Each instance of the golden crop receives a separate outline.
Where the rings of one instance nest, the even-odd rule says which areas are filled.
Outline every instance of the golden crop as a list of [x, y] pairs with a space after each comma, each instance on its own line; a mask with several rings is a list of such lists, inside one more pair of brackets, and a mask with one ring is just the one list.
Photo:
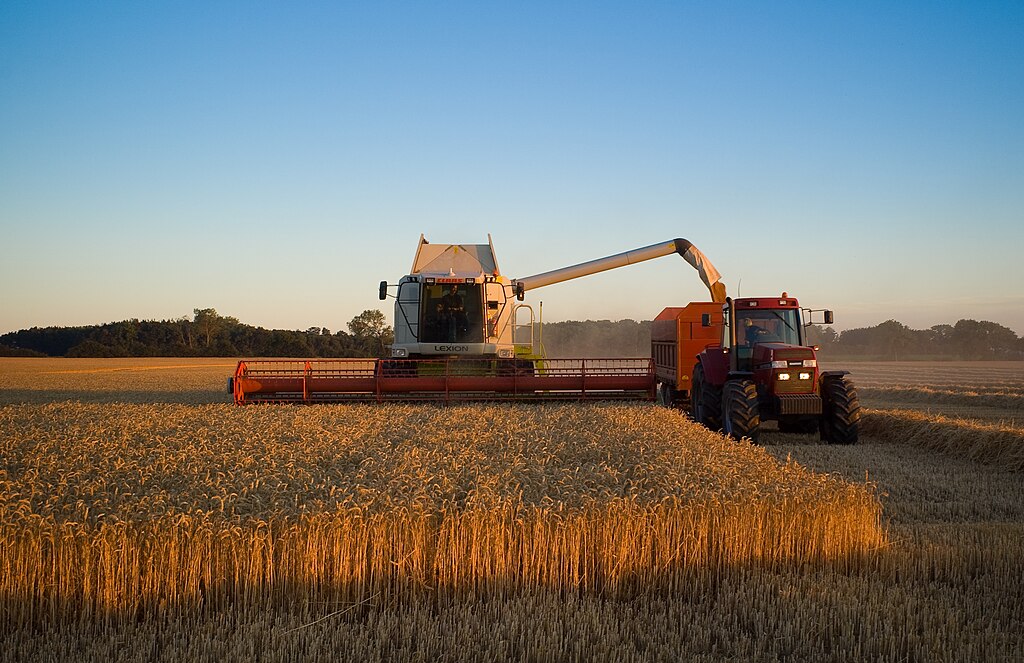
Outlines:
[[822, 446], [815, 437], [764, 431], [761, 448], [726, 441], [672, 412], [644, 405], [407, 407], [403, 406], [229, 406], [223, 383], [235, 363], [221, 359], [0, 359], [0, 661], [293, 660], [502, 660], [699, 661], [1024, 660], [1020, 597], [1024, 595], [1024, 488], [1002, 429], [1020, 430], [1011, 396], [1024, 382], [1021, 362], [845, 364], [866, 396], [865, 432], [856, 446]]
[[135, 614], [161, 607], [329, 595], [338, 601], [422, 590], [503, 592], [511, 588], [539, 587], [610, 594], [676, 590], [737, 565], [767, 566], [828, 560], [851, 563], [884, 544], [880, 501], [869, 488], [776, 461], [760, 448], [732, 443], [695, 425], [677, 413], [649, 406], [402, 406], [258, 407], [60, 403], [0, 407], [0, 436], [7, 467], [0, 480], [0, 591], [20, 606], [19, 618], [63, 614]]

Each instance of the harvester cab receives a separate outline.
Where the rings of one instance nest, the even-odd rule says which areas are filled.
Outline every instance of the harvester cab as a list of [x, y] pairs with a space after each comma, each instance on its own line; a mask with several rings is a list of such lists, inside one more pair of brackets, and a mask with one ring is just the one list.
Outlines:
[[[410, 273], [398, 282], [395, 297], [395, 337], [390, 356], [397, 358], [456, 356], [493, 357], [511, 359], [517, 356], [515, 340], [517, 309], [514, 286], [511, 281], [500, 273], [490, 236], [486, 245], [431, 244], [421, 235]], [[386, 281], [380, 284], [379, 299], [386, 299], [388, 286]], [[529, 348], [522, 349], [519, 354], [533, 355], [532, 341]], [[528, 312], [532, 327], [532, 309], [525, 307]]]

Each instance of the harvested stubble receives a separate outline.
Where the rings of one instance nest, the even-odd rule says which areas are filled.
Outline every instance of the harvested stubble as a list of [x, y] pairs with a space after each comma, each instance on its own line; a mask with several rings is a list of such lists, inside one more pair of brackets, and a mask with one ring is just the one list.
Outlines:
[[767, 568], [815, 562], [855, 566], [885, 542], [879, 500], [870, 487], [811, 472], [795, 464], [777, 462], [760, 448], [732, 443], [667, 410], [643, 406], [411, 406], [255, 407], [61, 403], [0, 407], [0, 441], [4, 458], [0, 483], [0, 594], [10, 599], [4, 620], [23, 623], [70, 617], [82, 620], [265, 602], [348, 601], [428, 592], [481, 597], [532, 588], [615, 596], [696, 591], [727, 568]]
[[1018, 415], [1024, 413], [1024, 391], [1015, 389], [974, 387], [957, 389], [922, 386], [887, 386], [885, 387], [858, 387], [858, 393], [865, 400], [880, 403], [934, 403], [965, 406], [978, 406], [1004, 409], [1009, 413]]
[[959, 456], [976, 461], [997, 465], [1016, 472], [1024, 471], [1024, 428], [1008, 424], [993, 424], [908, 410], [867, 410], [861, 420], [862, 434], [894, 442], [910, 444]]
[[829, 360], [825, 362], [827, 369], [843, 369], [852, 371], [858, 387], [895, 386], [923, 386], [959, 390], [965, 389], [994, 388], [1018, 391], [1024, 388], [1024, 361], [930, 361], [874, 362]]

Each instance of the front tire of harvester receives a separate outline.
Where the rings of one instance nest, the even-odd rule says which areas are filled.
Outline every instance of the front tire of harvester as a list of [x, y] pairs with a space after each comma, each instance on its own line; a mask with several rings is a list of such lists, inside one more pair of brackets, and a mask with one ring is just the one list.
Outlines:
[[749, 380], [730, 380], [725, 385], [722, 397], [722, 418], [724, 431], [728, 436], [737, 440], [748, 437], [753, 443], [757, 443], [759, 435], [760, 421], [757, 392], [755, 384]]
[[856, 389], [852, 383], [843, 376], [838, 377], [826, 377], [822, 384], [823, 409], [820, 427], [822, 441], [834, 444], [856, 444], [859, 437], [860, 405]]
[[695, 421], [714, 431], [719, 431], [722, 427], [722, 389], [706, 382], [703, 367], [698, 363], [695, 367], [693, 373], [693, 386], [691, 394], [691, 401], [692, 415]]

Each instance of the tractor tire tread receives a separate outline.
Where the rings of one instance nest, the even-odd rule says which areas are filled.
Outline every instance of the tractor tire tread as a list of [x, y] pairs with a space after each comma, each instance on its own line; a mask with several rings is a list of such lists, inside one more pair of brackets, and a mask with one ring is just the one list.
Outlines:
[[723, 420], [729, 435], [735, 439], [749, 438], [754, 444], [758, 441], [760, 425], [760, 415], [756, 385], [750, 380], [731, 380], [726, 383], [723, 393], [722, 401], [723, 405]]
[[[691, 393], [693, 416], [696, 421], [713, 431], [720, 431], [722, 427], [722, 388], [707, 383], [703, 368], [700, 364], [696, 364], [693, 374], [693, 389]], [[698, 412], [702, 415], [698, 418]]]
[[857, 443], [859, 436], [859, 428], [861, 409], [856, 389], [852, 382], [844, 377], [825, 378], [822, 387], [823, 404], [822, 425], [822, 438], [829, 443], [846, 445]]

